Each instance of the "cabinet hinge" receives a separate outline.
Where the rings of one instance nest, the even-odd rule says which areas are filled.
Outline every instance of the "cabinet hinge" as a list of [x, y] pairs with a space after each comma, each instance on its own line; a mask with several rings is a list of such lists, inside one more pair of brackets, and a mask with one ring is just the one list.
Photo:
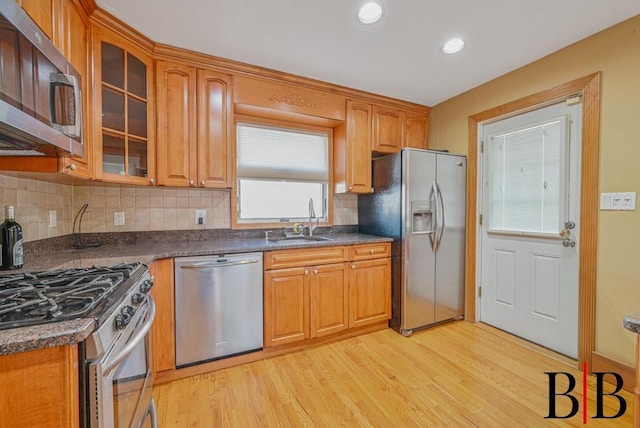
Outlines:
[[484, 141], [481, 141], [480, 148], [480, 152], [483, 153], [484, 153]]
[[478, 298], [481, 298], [482, 296], [482, 288], [480, 285], [478, 288]]
[[483, 216], [481, 213], [479, 216], [479, 224], [482, 225], [483, 225]]

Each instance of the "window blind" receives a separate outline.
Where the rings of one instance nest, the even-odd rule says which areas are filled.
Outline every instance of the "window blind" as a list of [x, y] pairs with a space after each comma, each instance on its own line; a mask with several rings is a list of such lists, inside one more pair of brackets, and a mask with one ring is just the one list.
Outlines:
[[291, 180], [324, 182], [328, 181], [328, 135], [320, 133], [306, 132], [302, 130], [290, 130], [253, 124], [239, 123], [237, 127], [237, 172], [239, 178], [253, 178]]

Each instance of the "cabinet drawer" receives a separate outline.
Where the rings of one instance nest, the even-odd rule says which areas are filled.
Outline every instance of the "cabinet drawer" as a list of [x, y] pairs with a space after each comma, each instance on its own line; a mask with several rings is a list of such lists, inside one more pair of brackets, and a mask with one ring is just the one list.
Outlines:
[[345, 262], [348, 255], [347, 247], [341, 246], [331, 247], [281, 250], [265, 252], [264, 259], [264, 270], [316, 265]]
[[390, 243], [376, 243], [374, 244], [367, 244], [355, 245], [350, 247], [349, 256], [349, 260], [354, 261], [362, 260], [379, 258], [390, 257]]

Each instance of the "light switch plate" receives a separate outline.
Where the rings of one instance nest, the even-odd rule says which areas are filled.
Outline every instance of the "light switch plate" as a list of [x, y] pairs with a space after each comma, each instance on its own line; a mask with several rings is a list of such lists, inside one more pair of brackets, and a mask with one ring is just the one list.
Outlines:
[[50, 228], [54, 228], [57, 227], [57, 211], [55, 210], [50, 210], [49, 213], [49, 226]]
[[636, 199], [637, 195], [636, 192], [619, 192], [615, 193], [601, 193], [600, 198], [600, 210], [627, 210], [632, 211], [636, 210]]
[[207, 210], [195, 210], [195, 224], [198, 225], [205, 225], [206, 223], [206, 218]]

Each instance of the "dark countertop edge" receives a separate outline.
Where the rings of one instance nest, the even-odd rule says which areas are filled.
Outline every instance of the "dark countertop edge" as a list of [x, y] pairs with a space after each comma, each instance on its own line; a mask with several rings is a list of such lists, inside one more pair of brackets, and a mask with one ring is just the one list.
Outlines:
[[[78, 250], [70, 249], [56, 251], [52, 258], [39, 264], [27, 264], [23, 270], [33, 271], [75, 267], [89, 267], [95, 265], [110, 265], [121, 261], [128, 262], [139, 261], [148, 265], [156, 260], [166, 258], [199, 256], [280, 250], [291, 250], [295, 249], [392, 242], [393, 238], [355, 233], [329, 234], [333, 241], [313, 241], [301, 243], [276, 243], [266, 242], [264, 238], [235, 238], [170, 242], [155, 242], [107, 244], [101, 247]], [[4, 330], [0, 330], [0, 356], [44, 348], [73, 344], [83, 341], [94, 330], [94, 320], [83, 318], [82, 319]], [[21, 271], [0, 271], [0, 274], [16, 273]]]
[[623, 322], [624, 328], [630, 331], [635, 333], [640, 334], [640, 312], [636, 312], [636, 313], [631, 314], [624, 317]]
[[30, 326], [0, 331], [0, 356], [59, 346], [76, 344], [82, 341], [91, 334], [95, 327], [95, 320], [88, 318], [79, 319], [35, 326]]

